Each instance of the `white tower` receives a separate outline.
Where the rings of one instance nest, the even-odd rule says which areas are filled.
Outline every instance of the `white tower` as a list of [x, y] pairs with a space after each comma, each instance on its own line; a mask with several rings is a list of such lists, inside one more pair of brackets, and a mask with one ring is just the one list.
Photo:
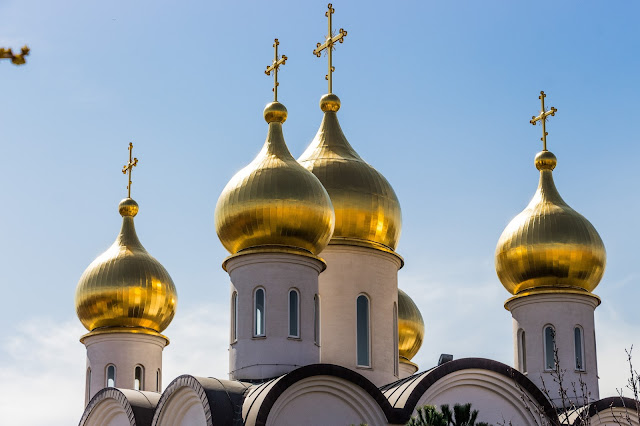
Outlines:
[[319, 301], [318, 276], [326, 264], [316, 255], [326, 246], [333, 231], [334, 213], [328, 194], [316, 177], [298, 164], [288, 151], [282, 132], [282, 125], [287, 117], [286, 108], [276, 100], [265, 108], [264, 115], [269, 127], [265, 144], [256, 158], [232, 178], [223, 191], [217, 203], [215, 216], [216, 230], [222, 243], [231, 254], [222, 265], [231, 277], [230, 379], [245, 380], [260, 380], [282, 375], [298, 367], [319, 362]]
[[163, 266], [146, 251], [136, 235], [133, 218], [138, 212], [138, 205], [131, 197], [120, 201], [119, 211], [123, 218], [122, 228], [116, 240], [110, 248], [92, 262], [83, 274], [77, 286], [75, 299], [77, 315], [89, 332], [80, 339], [87, 349], [86, 390], [85, 404], [100, 390], [106, 387], [113, 387], [160, 392], [162, 384], [162, 350], [169, 342], [168, 338], [160, 334], [169, 324], [174, 316], [177, 302], [177, 294], [173, 281]]
[[324, 118], [314, 139], [298, 161], [319, 178], [329, 194], [334, 207], [336, 222], [334, 233], [329, 245], [321, 254], [327, 263], [327, 270], [320, 275], [321, 345], [321, 362], [340, 365], [358, 371], [378, 386], [396, 380], [399, 376], [398, 343], [398, 297], [397, 274], [404, 261], [395, 251], [401, 230], [401, 210], [395, 192], [386, 179], [355, 152], [342, 132], [337, 116], [341, 104], [337, 95], [329, 94], [321, 98], [320, 105]]
[[[516, 367], [541, 389], [546, 388], [554, 403], [560, 408], [572, 401], [582, 405], [586, 399], [597, 400], [599, 396], [594, 319], [594, 311], [601, 301], [592, 292], [601, 280], [606, 262], [606, 254], [602, 240], [590, 222], [566, 204], [555, 187], [552, 172], [557, 163], [556, 157], [546, 149], [546, 133], [543, 128], [545, 149], [536, 155], [535, 164], [540, 173], [540, 180], [536, 193], [527, 207], [509, 223], [499, 240], [496, 251], [496, 271], [503, 285], [514, 296], [505, 302], [505, 308], [512, 313], [515, 361]], [[543, 105], [542, 119], [546, 118]]]

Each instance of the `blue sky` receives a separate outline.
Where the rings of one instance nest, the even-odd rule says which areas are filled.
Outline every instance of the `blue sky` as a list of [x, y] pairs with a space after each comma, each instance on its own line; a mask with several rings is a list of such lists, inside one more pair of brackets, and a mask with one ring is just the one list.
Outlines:
[[[120, 172], [131, 140], [140, 163], [134, 171], [133, 196], [142, 208], [135, 221], [142, 243], [170, 272], [180, 293], [176, 320], [165, 332], [173, 341], [165, 351], [165, 384], [180, 373], [223, 376], [226, 371], [228, 277], [219, 265], [227, 254], [216, 237], [213, 222], [214, 203], [227, 181], [257, 154], [267, 133], [261, 110], [271, 99], [272, 79], [262, 73], [271, 60], [273, 38], [280, 38], [280, 52], [290, 57], [280, 74], [279, 99], [290, 111], [284, 134], [292, 153], [298, 157], [314, 136], [322, 117], [317, 102], [326, 89], [326, 60], [310, 53], [326, 34], [325, 2], [88, 1], [3, 0], [0, 4], [0, 46], [18, 48], [26, 43], [33, 49], [25, 67], [0, 61], [0, 155], [4, 160], [0, 173], [0, 284], [4, 302], [0, 314], [0, 382], [19, 381], [22, 387], [0, 398], [0, 418], [15, 415], [30, 388], [66, 390], [72, 403], [50, 402], [58, 425], [77, 421], [82, 411], [84, 348], [76, 339], [84, 332], [75, 316], [73, 297], [76, 284], [85, 267], [113, 242], [121, 224], [116, 205], [126, 194], [126, 179]], [[499, 235], [509, 220], [526, 206], [538, 182], [533, 157], [541, 148], [540, 129], [527, 123], [539, 110], [538, 91], [547, 92], [547, 105], [559, 110], [549, 123], [549, 149], [557, 155], [556, 185], [567, 202], [591, 221], [601, 234], [608, 252], [607, 271], [596, 292], [604, 301], [596, 312], [601, 394], [608, 395], [625, 384], [624, 348], [640, 341], [638, 250], [639, 227], [637, 114], [640, 95], [640, 33], [637, 28], [638, 3], [626, 2], [566, 1], [535, 6], [530, 2], [335, 1], [334, 25], [349, 32], [334, 54], [334, 91], [343, 100], [339, 117], [347, 138], [362, 157], [384, 174], [396, 190], [403, 209], [403, 231], [398, 251], [407, 261], [399, 276], [400, 286], [416, 300], [427, 323], [426, 342], [415, 360], [425, 369], [435, 364], [440, 353], [488, 357], [512, 364], [511, 317], [501, 306], [508, 296], [495, 275], [492, 258]]]

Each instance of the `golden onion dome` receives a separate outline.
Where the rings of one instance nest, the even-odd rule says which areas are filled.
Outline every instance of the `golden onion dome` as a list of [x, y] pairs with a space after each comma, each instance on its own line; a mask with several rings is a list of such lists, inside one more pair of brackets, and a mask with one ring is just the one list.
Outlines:
[[362, 159], [350, 145], [341, 129], [337, 116], [341, 100], [334, 94], [327, 94], [321, 98], [320, 105], [324, 118], [314, 139], [298, 161], [320, 179], [329, 194], [334, 207], [336, 222], [331, 243], [363, 245], [393, 251], [397, 246], [401, 231], [401, 211], [398, 199], [393, 189], [385, 177]]
[[399, 354], [400, 358], [409, 361], [414, 357], [419, 350], [422, 344], [424, 336], [424, 322], [421, 314], [418, 308], [412, 299], [402, 290], [398, 288], [398, 322]]
[[218, 236], [223, 245], [232, 255], [246, 249], [254, 249], [282, 247], [313, 254], [321, 252], [328, 243], [333, 231], [335, 217], [329, 195], [317, 178], [298, 163], [289, 152], [283, 136], [282, 125], [287, 117], [287, 110], [280, 102], [274, 102], [267, 105], [264, 111], [264, 116], [269, 126], [267, 137], [262, 149], [255, 159], [232, 178], [224, 189], [217, 202], [215, 213], [215, 225]]
[[92, 262], [82, 275], [76, 288], [75, 301], [77, 315], [84, 326], [91, 332], [111, 331], [121, 331], [125, 328], [135, 332], [154, 334], [162, 332], [170, 323], [174, 316], [177, 302], [177, 293], [173, 281], [164, 267], [146, 251], [137, 237], [134, 225], [134, 217], [138, 212], [139, 206], [132, 198], [126, 198], [119, 203], [119, 211], [123, 218], [121, 231], [112, 246]]
[[590, 222], [566, 204], [556, 189], [552, 174], [557, 162], [556, 158], [551, 152], [544, 150], [536, 155], [535, 164], [540, 173], [539, 185], [535, 194], [527, 207], [509, 223], [501, 235], [496, 250], [495, 261], [497, 274], [505, 288], [514, 295], [538, 291], [576, 290], [589, 292], [593, 291], [602, 278], [606, 262], [606, 254], [604, 245], [598, 233]]

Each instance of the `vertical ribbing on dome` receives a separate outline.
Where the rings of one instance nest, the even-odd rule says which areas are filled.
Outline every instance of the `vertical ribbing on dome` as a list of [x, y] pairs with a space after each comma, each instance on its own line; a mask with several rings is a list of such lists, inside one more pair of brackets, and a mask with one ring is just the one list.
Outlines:
[[603, 242], [591, 223], [567, 204], [560, 195], [554, 183], [552, 172], [556, 164], [555, 156], [548, 151], [543, 151], [536, 156], [536, 166], [540, 172], [539, 184], [532, 199], [525, 209], [512, 220], [502, 233], [496, 249], [496, 271], [500, 280], [507, 290], [515, 295], [524, 292], [566, 289], [592, 292], [602, 278], [606, 262], [606, 254]]
[[282, 126], [287, 117], [286, 108], [277, 101], [267, 105], [264, 115], [269, 127], [266, 139], [259, 153], [251, 163], [237, 173], [228, 183], [221, 194], [216, 205], [215, 220], [216, 231], [220, 240], [226, 249], [233, 255], [247, 249], [269, 251], [291, 249], [314, 255], [318, 254], [328, 243], [333, 230], [335, 216], [328, 194], [317, 178], [298, 163], [289, 151], [285, 142]]
[[331, 198], [336, 216], [336, 223], [331, 244], [361, 245], [387, 251], [394, 251], [399, 241], [402, 223], [400, 205], [394, 190], [384, 176], [360, 157], [350, 144], [342, 131], [337, 115], [340, 105], [340, 100], [334, 93], [322, 96], [320, 103], [324, 116], [319, 129], [312, 142], [297, 161], [319, 178]]

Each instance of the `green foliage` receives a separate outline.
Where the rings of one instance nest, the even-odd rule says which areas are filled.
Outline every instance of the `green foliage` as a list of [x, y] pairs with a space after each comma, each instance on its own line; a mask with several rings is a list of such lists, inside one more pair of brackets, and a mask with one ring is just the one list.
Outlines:
[[484, 422], [476, 422], [478, 414], [478, 410], [471, 410], [471, 403], [466, 404], [455, 404], [452, 412], [450, 407], [446, 404], [440, 407], [440, 412], [435, 406], [426, 406], [417, 408], [417, 415], [411, 419], [405, 426], [492, 426]]

